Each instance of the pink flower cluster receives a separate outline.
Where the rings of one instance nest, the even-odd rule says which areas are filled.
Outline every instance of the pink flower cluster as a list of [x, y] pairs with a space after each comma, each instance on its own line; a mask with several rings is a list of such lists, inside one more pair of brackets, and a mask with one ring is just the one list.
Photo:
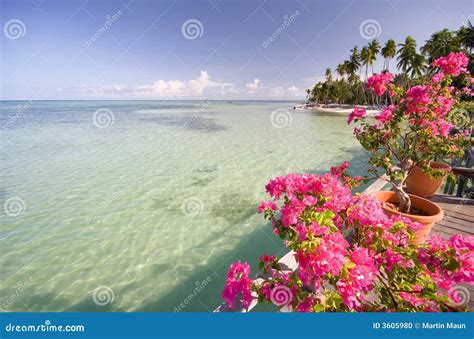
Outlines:
[[340, 279], [336, 284], [337, 287], [340, 294], [348, 308], [352, 310], [360, 310], [361, 301], [367, 300], [366, 293], [372, 290], [379, 272], [379, 271], [375, 265], [372, 252], [371, 254], [367, 248], [360, 248], [356, 246], [349, 256], [356, 267], [349, 269], [349, 275], [347, 279]]
[[347, 124], [351, 124], [354, 119], [359, 119], [365, 116], [366, 114], [366, 110], [358, 107], [355, 107], [353, 111], [350, 114], [347, 121]]
[[347, 259], [349, 244], [340, 233], [333, 233], [324, 235], [315, 251], [308, 251], [302, 250], [297, 252], [295, 256], [299, 264], [299, 276], [305, 285], [312, 286], [319, 286], [319, 279], [323, 276], [329, 274], [336, 276], [340, 274], [343, 266], [347, 261]]
[[367, 79], [367, 88], [373, 90], [377, 96], [381, 96], [388, 90], [386, 89], [391, 89], [390, 83], [392, 80], [393, 75], [389, 72], [381, 72], [383, 73], [373, 75]]
[[406, 229], [401, 229], [397, 231], [393, 231], [394, 224], [402, 222], [407, 228], [413, 232], [419, 230], [422, 225], [401, 217], [395, 216], [389, 216], [383, 211], [381, 202], [372, 196], [363, 194], [358, 196], [354, 203], [352, 208], [348, 212], [347, 219], [350, 224], [357, 225], [363, 225], [363, 228], [359, 230], [363, 235], [364, 246], [369, 248], [377, 244], [381, 239], [395, 246], [402, 246], [408, 244], [408, 235]]
[[460, 52], [456, 53], [452, 52], [446, 56], [439, 58], [434, 61], [432, 65], [441, 69], [445, 74], [449, 74], [454, 76], [458, 76], [462, 73], [468, 73], [467, 68], [469, 61], [468, 57], [464, 53]]
[[377, 115], [376, 114], [375, 119], [379, 121], [383, 124], [385, 124], [390, 121], [391, 121], [393, 117], [393, 113], [398, 107], [394, 105], [390, 105], [383, 108], [381, 112]]
[[428, 105], [432, 103], [433, 101], [431, 94], [432, 88], [428, 85], [418, 85], [411, 88], [406, 92], [406, 97], [399, 102], [406, 104], [406, 108], [405, 115], [409, 115], [413, 113], [420, 115], [426, 113], [429, 109]]
[[259, 213], [263, 213], [265, 210], [269, 209], [273, 211], [276, 211], [278, 208], [277, 204], [273, 201], [262, 201], [259, 207], [258, 206], [258, 211]]
[[[419, 254], [419, 261], [423, 264], [430, 267], [428, 271], [430, 275], [437, 284], [444, 289], [448, 290], [457, 285], [464, 283], [474, 284], [474, 237], [463, 237], [459, 235], [454, 235], [448, 241], [435, 234], [430, 237], [427, 241], [428, 249], [421, 248]], [[450, 264], [445, 257], [449, 251], [453, 251], [455, 260], [450, 262], [455, 264], [456, 266], [447, 271], [445, 265]]]
[[[373, 310], [391, 311], [397, 310], [440, 311], [443, 297], [438, 291], [432, 290], [435, 284], [446, 291], [461, 283], [474, 284], [474, 237], [453, 236], [448, 241], [433, 235], [425, 245], [413, 245], [410, 241], [421, 226], [404, 218], [386, 215], [379, 200], [369, 195], [361, 194], [353, 196], [344, 179], [348, 177], [346, 171], [349, 165], [346, 161], [342, 166], [332, 168], [330, 174], [316, 176], [311, 174], [281, 176], [269, 181], [265, 188], [275, 201], [263, 201], [258, 210], [272, 222], [275, 232], [286, 240], [286, 245], [291, 248], [298, 263], [298, 270], [294, 272], [284, 272], [273, 255], [263, 255], [260, 259], [260, 268], [268, 278], [253, 283], [250, 277], [250, 268], [247, 263], [237, 262], [231, 265], [222, 295], [228, 305], [233, 307], [236, 300], [241, 300], [243, 306], [248, 307], [253, 300], [252, 291], [257, 293], [260, 301], [265, 300], [278, 306], [289, 305], [299, 312], [326, 310], [360, 311]], [[334, 293], [339, 296], [326, 305], [322, 300], [334, 297]], [[277, 201], [282, 201], [282, 205], [278, 208]]]
[[252, 284], [252, 280], [249, 276], [250, 272], [250, 266], [246, 262], [242, 263], [239, 261], [234, 263], [229, 267], [228, 274], [225, 285], [223, 291], [222, 296], [228, 306], [233, 307], [239, 295], [241, 295], [242, 301], [242, 307], [248, 308], [253, 300], [251, 288]]
[[265, 272], [270, 272], [272, 268], [272, 266], [276, 260], [276, 259], [275, 255], [269, 255], [265, 254], [260, 257], [260, 261], [263, 263], [263, 267]]

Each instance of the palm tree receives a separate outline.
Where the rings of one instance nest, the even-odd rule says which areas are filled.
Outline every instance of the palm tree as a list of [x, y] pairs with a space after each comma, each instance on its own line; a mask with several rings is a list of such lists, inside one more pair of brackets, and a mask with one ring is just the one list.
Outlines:
[[[350, 58], [349, 60], [351, 65], [350, 67], [351, 73], [355, 73], [354, 74], [359, 70], [360, 71], [361, 62], [360, 58], [361, 59], [360, 53], [357, 46], [356, 46], [350, 51], [351, 53]], [[360, 74], [359, 72], [359, 76], [360, 78]]]
[[365, 65], [365, 79], [369, 78], [368, 77], [368, 68], [370, 61], [370, 52], [368, 48], [369, 47], [363, 47], [361, 51], [361, 62], [364, 67]]
[[429, 60], [430, 64], [434, 60], [438, 58], [446, 55], [452, 52], [457, 52], [460, 50], [461, 46], [459, 37], [452, 32], [445, 28], [446, 29], [433, 33], [429, 39], [425, 43], [421, 50], [425, 54], [429, 56]]
[[389, 39], [386, 43], [384, 47], [382, 48], [381, 53], [385, 60], [384, 61], [384, 65], [383, 69], [385, 70], [389, 70], [389, 64], [391, 59], [395, 57], [396, 53], [396, 44], [394, 40], [393, 39]]
[[467, 27], [463, 26], [459, 29], [456, 33], [459, 39], [462, 48], [463, 47], [470, 55], [472, 52], [473, 47], [474, 49], [474, 27], [470, 20], [469, 22], [468, 20]]
[[325, 86], [326, 84], [325, 98], [325, 102], [326, 104], [328, 99], [329, 93], [330, 85], [332, 82], [332, 72], [330, 68], [326, 68], [325, 75], [326, 79]]
[[332, 72], [330, 68], [326, 68], [325, 73], [326, 82], [331, 82], [332, 80]]
[[[347, 64], [347, 70], [349, 74], [350, 81], [353, 82], [356, 80], [356, 74], [358, 70], [360, 71], [360, 55], [359, 50], [357, 46], [352, 49], [351, 50], [351, 55]], [[360, 76], [360, 72], [359, 74], [359, 78]]]
[[398, 61], [397, 67], [403, 71], [405, 73], [406, 73], [416, 53], [416, 41], [410, 36], [409, 36], [405, 39], [405, 43], [401, 44], [399, 44], [400, 48], [397, 52], [399, 55], [397, 59]]
[[368, 44], [369, 56], [369, 63], [371, 67], [372, 71], [372, 74], [374, 74], [374, 68], [373, 66], [375, 62], [380, 51], [380, 46], [379, 42], [375, 39]]
[[338, 64], [335, 70], [339, 75], [341, 80], [342, 79], [343, 79], [346, 72], [345, 73], [345, 69], [344, 64]]
[[410, 77], [413, 79], [415, 77], [421, 76], [423, 74], [427, 67], [426, 59], [424, 55], [422, 54], [415, 54], [411, 62], [407, 71], [410, 72]]

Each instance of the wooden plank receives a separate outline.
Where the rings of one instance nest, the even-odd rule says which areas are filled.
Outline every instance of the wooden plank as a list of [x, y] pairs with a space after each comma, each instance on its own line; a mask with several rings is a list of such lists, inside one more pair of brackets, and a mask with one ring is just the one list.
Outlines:
[[369, 194], [375, 192], [381, 191], [388, 183], [387, 181], [388, 177], [387, 175], [383, 175], [373, 183], [364, 190], [364, 193], [368, 193]]
[[[447, 238], [459, 234], [467, 236], [474, 234], [474, 201], [470, 199], [449, 196], [443, 194], [439, 194], [429, 199], [439, 204], [445, 211], [445, 217], [441, 221], [434, 225], [433, 230], [442, 237]], [[472, 311], [474, 308], [474, 287], [469, 285], [462, 285], [468, 289], [470, 298], [466, 306]]]
[[441, 232], [453, 235], [457, 234], [468, 235], [474, 235], [474, 201], [471, 199], [455, 197], [442, 194], [439, 194], [429, 199], [440, 205], [445, 211], [445, 216], [442, 221], [438, 222], [433, 229], [436, 232]]

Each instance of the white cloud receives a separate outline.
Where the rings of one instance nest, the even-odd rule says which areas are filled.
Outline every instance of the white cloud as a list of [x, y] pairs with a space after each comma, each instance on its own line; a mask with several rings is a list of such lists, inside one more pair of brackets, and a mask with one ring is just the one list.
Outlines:
[[251, 93], [256, 91], [262, 83], [260, 79], [256, 78], [255, 78], [253, 82], [249, 83], [246, 84], [246, 87]]
[[129, 93], [131, 91], [127, 85], [116, 84], [110, 85], [96, 84], [98, 85], [89, 85], [81, 84], [79, 85], [75, 85], [70, 88], [58, 88], [57, 91], [60, 92], [70, 92], [81, 95], [95, 97], [101, 97], [110, 96], [110, 97], [122, 95], [125, 93]]
[[63, 96], [72, 95], [80, 98], [125, 99], [152, 99], [156, 98], [169, 99], [230, 99], [234, 100], [241, 99], [299, 99], [304, 100], [305, 94], [303, 90], [290, 83], [272, 87], [264, 85], [261, 79], [256, 78], [252, 81], [240, 86], [229, 83], [211, 80], [211, 77], [207, 71], [201, 71], [198, 77], [188, 80], [168, 79], [170, 80], [160, 79], [148, 84], [144, 84], [136, 86], [129, 86], [121, 84], [76, 85], [72, 87], [59, 89], [58, 90]]
[[138, 86], [136, 90], [137, 94], [140, 95], [162, 97], [190, 97], [201, 96], [211, 89], [224, 89], [225, 87], [232, 86], [232, 84], [212, 81], [207, 71], [201, 71], [199, 77], [195, 79], [192, 79], [186, 82], [179, 80], [158, 80], [153, 83], [154, 84]]
[[287, 90], [288, 93], [294, 96], [299, 96], [303, 93], [302, 92], [300, 89], [293, 85], [293, 86], [288, 87]]

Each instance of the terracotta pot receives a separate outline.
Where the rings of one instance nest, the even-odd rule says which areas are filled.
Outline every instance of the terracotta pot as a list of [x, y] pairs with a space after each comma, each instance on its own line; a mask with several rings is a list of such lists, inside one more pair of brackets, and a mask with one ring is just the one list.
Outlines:
[[422, 171], [420, 167], [415, 167], [407, 178], [406, 182], [407, 190], [410, 193], [422, 197], [426, 197], [430, 196], [434, 194], [438, 191], [442, 184], [445, 178], [451, 170], [451, 166], [446, 164], [432, 161], [429, 166], [433, 169], [443, 170], [446, 174], [442, 177], [438, 178], [432, 178], [426, 173]]
[[[427, 235], [430, 233], [431, 229], [435, 223], [443, 219], [444, 215], [443, 209], [437, 204], [426, 199], [414, 195], [408, 194], [411, 200], [411, 204], [413, 208], [423, 211], [426, 215], [422, 216], [418, 215], [402, 213], [387, 207], [383, 207], [384, 211], [387, 215], [397, 215], [405, 217], [414, 222], [417, 222], [423, 224], [422, 228], [416, 232], [414, 240], [411, 242], [414, 244], [423, 244]], [[374, 196], [381, 202], [388, 202], [396, 204], [398, 203], [398, 198], [394, 192], [390, 191], [379, 191], [371, 193]]]

